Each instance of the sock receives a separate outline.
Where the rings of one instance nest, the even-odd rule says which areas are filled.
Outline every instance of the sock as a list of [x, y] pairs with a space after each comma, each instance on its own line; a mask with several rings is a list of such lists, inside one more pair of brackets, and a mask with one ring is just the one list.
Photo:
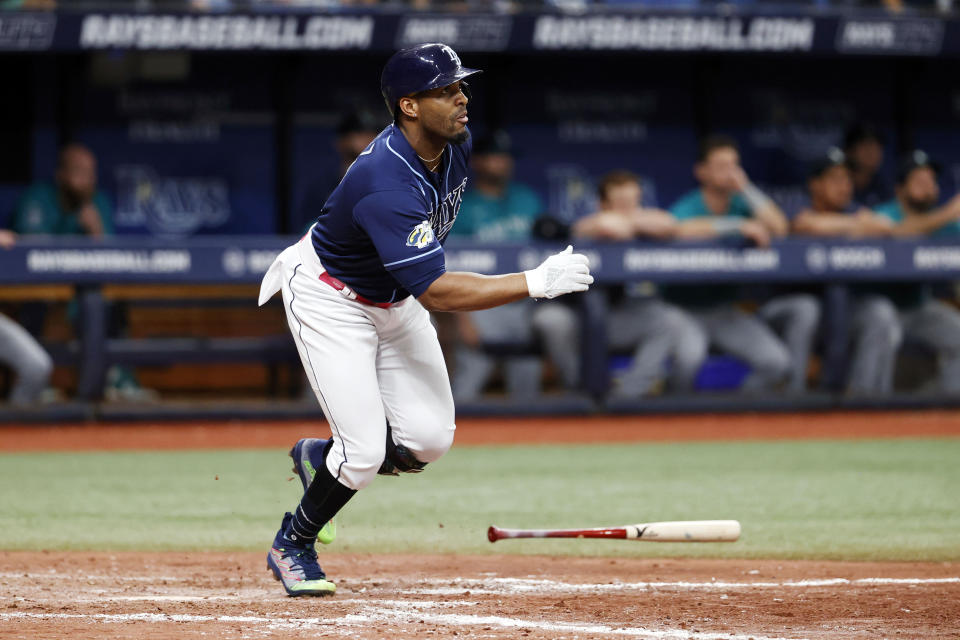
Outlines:
[[352, 498], [356, 491], [343, 485], [331, 475], [326, 466], [322, 466], [316, 470], [316, 475], [304, 495], [284, 533], [285, 538], [303, 544], [314, 544], [321, 528]]

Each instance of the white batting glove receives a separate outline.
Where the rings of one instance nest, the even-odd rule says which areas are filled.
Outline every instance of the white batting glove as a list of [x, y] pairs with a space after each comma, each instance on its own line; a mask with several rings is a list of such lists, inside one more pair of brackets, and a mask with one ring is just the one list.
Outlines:
[[551, 299], [568, 293], [586, 291], [594, 279], [589, 272], [589, 261], [585, 255], [572, 253], [572, 244], [563, 251], [551, 256], [536, 268], [524, 272], [530, 297]]

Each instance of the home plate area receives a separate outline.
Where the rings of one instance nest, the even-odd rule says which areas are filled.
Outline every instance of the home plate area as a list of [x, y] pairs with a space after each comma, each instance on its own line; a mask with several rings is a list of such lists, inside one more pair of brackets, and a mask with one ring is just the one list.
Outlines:
[[305, 638], [328, 637], [375, 638], [633, 638], [708, 640], [716, 639], [879, 638], [960, 638], [960, 567], [955, 563], [861, 563], [678, 559], [575, 558], [542, 556], [372, 555], [330, 554], [320, 558], [339, 589], [332, 598], [288, 598], [264, 567], [263, 553], [182, 553], [0, 552], [0, 637], [31, 639], [51, 637], [144, 639], [191, 638]]

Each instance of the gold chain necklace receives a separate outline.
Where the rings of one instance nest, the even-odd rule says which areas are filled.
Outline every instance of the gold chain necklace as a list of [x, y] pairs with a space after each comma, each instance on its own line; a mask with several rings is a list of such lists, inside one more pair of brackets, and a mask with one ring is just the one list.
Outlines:
[[417, 154], [418, 158], [422, 160], [431, 172], [436, 168], [436, 165], [430, 166], [434, 163], [440, 164], [437, 162], [441, 157], [445, 151], [445, 146], [438, 155], [434, 158], [429, 160]]

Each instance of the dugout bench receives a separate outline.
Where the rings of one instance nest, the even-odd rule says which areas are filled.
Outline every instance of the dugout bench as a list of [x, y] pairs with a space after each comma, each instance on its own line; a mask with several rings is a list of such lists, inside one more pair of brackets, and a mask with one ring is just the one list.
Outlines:
[[[191, 337], [131, 338], [107, 337], [109, 302], [132, 299], [147, 304], [186, 304], [198, 300], [213, 300], [225, 306], [256, 306], [257, 284], [275, 256], [295, 238], [279, 237], [201, 237], [175, 241], [129, 237], [92, 241], [81, 238], [25, 239], [13, 249], [0, 252], [0, 300], [76, 298], [76, 341], [50, 346], [56, 362], [76, 364], [78, 370], [77, 397], [85, 402], [97, 399], [102, 388], [104, 373], [110, 364], [146, 365], [209, 362], [288, 362], [296, 359], [296, 351], [288, 334], [214, 338]], [[598, 287], [637, 281], [678, 284], [729, 283], [801, 283], [823, 285], [826, 349], [823, 358], [827, 389], [839, 390], [847, 346], [847, 284], [860, 281], [960, 281], [960, 245], [948, 240], [828, 241], [790, 238], [763, 250], [735, 244], [673, 243], [579, 243], [576, 249], [589, 255]], [[447, 245], [447, 269], [499, 273], [531, 269], [561, 246], [540, 244], [489, 246], [450, 240]], [[578, 297], [583, 319], [583, 377], [585, 389], [596, 402], [602, 400], [608, 388], [608, 354], [605, 322], [606, 298], [599, 289]], [[490, 346], [495, 355], [525, 352], [529, 346], [503, 344]]]

